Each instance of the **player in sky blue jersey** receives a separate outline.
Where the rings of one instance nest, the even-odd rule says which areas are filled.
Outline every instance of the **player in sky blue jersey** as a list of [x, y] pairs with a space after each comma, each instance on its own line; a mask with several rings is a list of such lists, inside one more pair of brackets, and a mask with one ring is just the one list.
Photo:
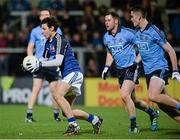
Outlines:
[[[33, 122], [33, 108], [36, 102], [37, 97], [39, 93], [43, 83], [43, 80], [46, 79], [49, 83], [49, 87], [51, 92], [53, 92], [59, 78], [58, 73], [54, 74], [53, 75], [46, 70], [47, 71], [42, 71], [34, 72], [33, 75], [33, 82], [32, 93], [30, 97], [29, 96], [28, 104], [27, 113], [25, 121], [28, 122]], [[34, 56], [38, 59], [41, 59], [44, 51], [44, 47], [46, 40], [46, 39], [43, 35], [42, 30], [40, 26], [36, 26], [38, 27], [33, 28], [31, 33], [30, 38], [27, 49], [27, 55], [36, 55]], [[60, 121], [59, 114], [59, 109], [57, 105], [54, 100], [52, 100], [54, 116], [54, 118], [56, 121]], [[45, 18], [50, 16], [50, 12], [47, 10], [41, 10], [40, 13], [40, 19], [41, 21]], [[61, 30], [58, 27], [58, 33], [62, 34]]]
[[64, 134], [65, 136], [70, 135], [77, 133], [80, 129], [76, 121], [76, 118], [86, 120], [92, 124], [94, 134], [98, 134], [100, 131], [100, 127], [103, 121], [103, 119], [97, 116], [90, 114], [78, 109], [71, 109], [71, 107], [77, 96], [81, 95], [81, 86], [83, 82], [83, 74], [81, 73], [79, 64], [75, 57], [69, 42], [62, 36], [56, 32], [56, 30], [58, 26], [56, 21], [54, 18], [50, 17], [51, 18], [46, 18], [41, 22], [41, 26], [43, 31], [44, 36], [48, 39], [45, 45], [45, 48], [43, 56], [46, 59], [38, 61], [30, 66], [34, 71], [37, 71], [41, 69], [52, 67], [55, 67], [54, 72], [56, 72], [59, 68], [62, 74], [62, 80], [58, 85], [55, 91], [56, 92], [52, 92], [53, 97], [61, 108], [63, 112], [64, 116], [66, 116], [68, 120], [69, 125], [67, 130]]
[[140, 109], [146, 112], [150, 115], [151, 123], [151, 130], [154, 131], [156, 130], [158, 126], [157, 122], [158, 112], [156, 111], [150, 107], [143, 101], [136, 99], [134, 90], [135, 86], [135, 82], [137, 85], [140, 72], [138, 68], [138, 66], [137, 62], [139, 61], [139, 57], [136, 58], [136, 53], [134, 47], [133, 41], [135, 34], [136, 33], [132, 30], [119, 25], [119, 19], [118, 15], [114, 12], [107, 12], [105, 15], [105, 24], [107, 31], [104, 36], [103, 40], [107, 50], [106, 63], [104, 69], [102, 73], [102, 79], [105, 79], [109, 68], [114, 60], [117, 71], [117, 75], [119, 82], [120, 88], [122, 95], [122, 99], [126, 106], [131, 124], [130, 125], [130, 132], [135, 133], [139, 131], [137, 126], [136, 123], [136, 117], [135, 106]]
[[171, 117], [177, 121], [180, 122], [180, 102], [177, 101], [171, 97], [167, 95], [167, 91], [165, 87], [168, 83], [168, 79], [169, 71], [167, 60], [165, 59], [164, 52], [166, 51], [169, 55], [172, 66], [172, 79], [177, 79], [179, 83], [180, 81], [180, 75], [177, 68], [177, 61], [176, 54], [174, 50], [170, 44], [167, 41], [162, 31], [159, 30], [155, 25], [148, 23], [147, 19], [146, 18], [147, 13], [145, 9], [140, 6], [134, 6], [131, 11], [131, 21], [133, 22], [134, 26], [138, 28], [134, 41], [133, 41], [137, 46], [142, 59], [143, 64], [146, 77], [147, 84], [148, 90], [148, 98], [152, 101], [158, 104], [159, 107], [164, 111]]

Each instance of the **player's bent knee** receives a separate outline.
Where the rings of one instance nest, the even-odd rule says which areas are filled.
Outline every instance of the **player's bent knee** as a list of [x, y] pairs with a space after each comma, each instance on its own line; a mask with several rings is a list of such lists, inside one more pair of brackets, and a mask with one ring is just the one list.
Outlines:
[[61, 97], [58, 93], [54, 92], [53, 94], [52, 92], [52, 96], [55, 101], [56, 101]]
[[122, 95], [121, 96], [124, 101], [127, 101], [125, 100], [131, 99], [131, 98], [130, 94], [126, 93], [122, 93]]
[[148, 99], [153, 102], [157, 102], [157, 98], [156, 95], [152, 94], [153, 93], [148, 93]]

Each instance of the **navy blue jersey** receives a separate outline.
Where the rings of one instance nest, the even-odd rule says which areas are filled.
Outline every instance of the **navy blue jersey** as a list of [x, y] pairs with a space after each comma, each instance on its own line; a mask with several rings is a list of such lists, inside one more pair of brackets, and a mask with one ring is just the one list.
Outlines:
[[[35, 48], [35, 54], [33, 54], [37, 57], [36, 58], [40, 59], [42, 56], [44, 51], [44, 47], [46, 40], [46, 39], [43, 34], [42, 31], [41, 27], [40, 26], [36, 26], [38, 27], [33, 28], [31, 33], [30, 36], [29, 43], [30, 43], [34, 44]], [[60, 28], [59, 29], [58, 27], [57, 32], [62, 35], [62, 32]]]
[[144, 68], [145, 74], [148, 74], [156, 70], [161, 69], [167, 69], [168, 71], [168, 64], [166, 59], [165, 58], [164, 53], [164, 49], [163, 47], [167, 41], [166, 40], [164, 33], [157, 28], [156, 26], [149, 23], [143, 31], [137, 30], [134, 40], [134, 42], [137, 46], [142, 59], [142, 61]]
[[132, 30], [128, 28], [123, 27], [119, 27], [117, 32], [115, 36], [114, 36], [109, 32], [105, 33], [103, 40], [104, 44], [109, 52], [110, 52], [115, 62], [116, 68], [121, 69], [126, 68], [132, 65], [136, 58], [135, 50], [134, 49], [133, 41], [135, 34], [134, 30]]
[[80, 67], [78, 62], [75, 58], [73, 51], [68, 40], [67, 40], [62, 36], [60, 34], [56, 33], [56, 34], [51, 40], [47, 40], [47, 41], [45, 45], [45, 50], [43, 56], [44, 58], [48, 58], [48, 60], [52, 60], [55, 59], [56, 55], [59, 54], [64, 55], [64, 58], [61, 66], [60, 67], [61, 73], [63, 78], [67, 75], [72, 72], [79, 71], [80, 71]]

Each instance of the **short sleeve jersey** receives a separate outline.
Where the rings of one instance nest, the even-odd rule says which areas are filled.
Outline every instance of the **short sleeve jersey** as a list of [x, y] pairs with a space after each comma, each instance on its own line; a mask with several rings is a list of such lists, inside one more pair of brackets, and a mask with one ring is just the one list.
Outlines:
[[144, 68], [145, 74], [149, 74], [154, 71], [160, 69], [168, 69], [168, 64], [166, 59], [165, 58], [164, 53], [164, 49], [163, 47], [166, 42], [167, 42], [165, 37], [164, 33], [160, 30], [154, 25], [149, 23], [143, 31], [137, 30], [134, 40], [134, 42], [137, 46], [142, 59], [142, 61]]
[[126, 68], [132, 65], [136, 58], [135, 49], [134, 51], [133, 41], [135, 34], [134, 30], [129, 29], [122, 26], [121, 27], [119, 26], [117, 33], [113, 36], [110, 32], [106, 32], [103, 38], [103, 41], [106, 48], [111, 54], [113, 58], [117, 69], [121, 69]]

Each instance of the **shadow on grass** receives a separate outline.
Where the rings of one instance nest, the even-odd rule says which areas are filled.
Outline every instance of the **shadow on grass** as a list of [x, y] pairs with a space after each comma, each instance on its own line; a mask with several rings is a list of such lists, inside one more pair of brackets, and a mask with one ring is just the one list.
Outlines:
[[[152, 133], [157, 133], [155, 132], [159, 133], [160, 132], [165, 135], [173, 135], [173, 137], [179, 136], [176, 138], [180, 138], [180, 129], [166, 128], [168, 129], [164, 128], [158, 128], [158, 130], [153, 132], [152, 130]], [[151, 131], [151, 130], [147, 128], [144, 128], [139, 131], [144, 132], [146, 132]]]

